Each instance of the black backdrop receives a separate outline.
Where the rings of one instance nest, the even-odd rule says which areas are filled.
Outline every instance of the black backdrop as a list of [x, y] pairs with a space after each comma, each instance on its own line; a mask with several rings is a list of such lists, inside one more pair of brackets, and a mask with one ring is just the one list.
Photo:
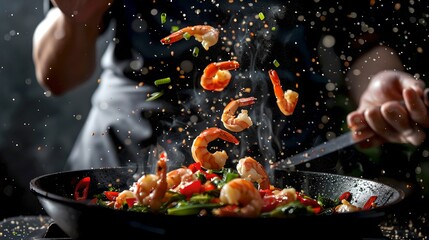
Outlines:
[[[53, 98], [46, 94], [37, 82], [34, 75], [34, 68], [31, 55], [32, 47], [31, 43], [34, 30], [43, 17], [43, 0], [28, 1], [22, 0], [0, 0], [0, 175], [0, 219], [11, 216], [33, 214], [41, 211], [38, 201], [29, 190], [29, 181], [36, 176], [62, 170], [67, 156], [87, 115], [90, 105], [90, 97], [97, 84], [96, 78], [98, 70], [91, 81], [62, 97]], [[410, 10], [404, 7], [407, 16], [402, 19], [393, 19], [392, 31], [398, 27], [401, 38], [394, 43], [402, 53], [410, 72], [419, 72], [421, 78], [428, 80], [427, 56], [429, 52], [427, 40], [428, 36], [428, 3], [424, 0], [420, 0], [421, 5]], [[429, 197], [429, 147], [427, 143], [413, 155], [420, 163], [414, 171], [422, 180], [423, 190]], [[386, 165], [401, 172], [401, 167], [395, 165], [393, 160], [398, 156], [385, 157]], [[99, 42], [99, 53], [101, 53], [109, 37], [105, 36]], [[408, 15], [411, 10], [415, 13]]]

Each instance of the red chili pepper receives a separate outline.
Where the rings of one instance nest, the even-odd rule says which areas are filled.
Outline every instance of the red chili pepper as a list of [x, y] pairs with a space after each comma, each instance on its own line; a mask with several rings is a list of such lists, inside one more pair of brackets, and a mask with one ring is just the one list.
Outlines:
[[314, 208], [321, 208], [320, 204], [314, 199], [311, 198], [301, 193], [297, 192], [297, 199], [303, 204], [307, 206], [310, 206]]
[[377, 196], [371, 196], [364, 205], [363, 208], [363, 210], [367, 210], [373, 208], [371, 207], [375, 206], [375, 202], [374, 204], [375, 200], [376, 202]]
[[94, 198], [90, 200], [90, 204], [96, 204], [98, 200], [98, 198], [94, 197], [96, 198]]
[[197, 180], [195, 180], [180, 187], [179, 192], [187, 197], [191, 197], [194, 193], [199, 193], [201, 190], [201, 181]]
[[115, 201], [117, 196], [119, 195], [119, 192], [113, 191], [104, 191], [104, 194], [109, 201]]
[[279, 202], [279, 201], [274, 195], [268, 194], [270, 195], [265, 195], [263, 198], [263, 205], [261, 211], [262, 212], [267, 212], [271, 211], [277, 207]]
[[313, 207], [312, 209], [315, 214], [319, 214], [321, 212], [322, 208], [320, 207]]
[[198, 162], [196, 162], [188, 165], [188, 169], [189, 169], [194, 173], [197, 171], [202, 169], [201, 166], [202, 165]]
[[220, 178], [219, 175], [218, 175], [214, 173], [208, 173], [204, 171], [201, 171], [205, 173], [204, 174], [207, 180], [210, 180], [217, 177]]
[[133, 207], [136, 202], [137, 199], [135, 198], [127, 198], [125, 199], [129, 208]]
[[211, 191], [216, 189], [216, 187], [213, 183], [209, 182], [205, 182], [207, 183], [201, 185], [201, 187], [200, 192], [204, 192]]
[[271, 195], [272, 193], [273, 192], [269, 189], [259, 189], [259, 192], [262, 198], [267, 195]]
[[90, 181], [90, 177], [85, 177], [81, 179], [76, 186], [74, 192], [74, 199], [79, 201], [80, 200], [86, 200], [88, 195]]
[[351, 195], [351, 193], [347, 191], [342, 194], [341, 195], [339, 198], [340, 201], [344, 199], [348, 201], [350, 201]]

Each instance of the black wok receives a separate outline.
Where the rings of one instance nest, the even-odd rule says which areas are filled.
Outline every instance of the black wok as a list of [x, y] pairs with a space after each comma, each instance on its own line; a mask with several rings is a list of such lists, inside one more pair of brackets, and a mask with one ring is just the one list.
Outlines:
[[290, 172], [276, 170], [274, 186], [291, 186], [299, 190], [303, 190], [311, 196], [321, 195], [331, 198], [337, 198], [342, 192], [351, 191], [353, 198], [352, 203], [358, 206], [363, 206], [370, 196], [374, 195], [378, 196], [376, 203], [378, 207], [371, 210], [322, 216], [299, 216], [293, 215], [286, 218], [250, 218], [179, 216], [161, 215], [142, 213], [120, 210], [116, 210], [73, 200], [74, 187], [77, 181], [87, 176], [92, 177], [88, 196], [101, 193], [108, 188], [109, 184], [122, 189], [128, 188], [134, 180], [132, 175], [136, 172], [126, 168], [105, 168], [98, 169], [53, 173], [35, 178], [30, 183], [30, 189], [36, 195], [47, 214], [70, 236], [75, 239], [94, 238], [100, 239], [104, 238], [111, 239], [115, 238], [124, 239], [177, 239], [185, 237], [218, 238], [252, 237], [261, 234], [265, 237], [283, 236], [287, 238], [291, 236], [314, 237], [326, 236], [331, 239], [336, 237], [344, 239], [364, 238], [366, 234], [372, 235], [379, 234], [378, 224], [390, 209], [394, 208], [405, 198], [405, 193], [401, 189], [377, 182], [363, 179], [326, 173], [298, 171]]

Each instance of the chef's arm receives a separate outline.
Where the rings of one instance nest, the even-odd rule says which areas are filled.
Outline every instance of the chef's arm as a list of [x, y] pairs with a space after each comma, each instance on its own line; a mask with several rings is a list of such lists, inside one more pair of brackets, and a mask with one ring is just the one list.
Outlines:
[[[96, 67], [96, 42], [98, 37], [102, 31], [102, 19], [104, 12], [111, 5], [104, 1], [100, 1], [104, 3], [104, 10], [96, 9], [101, 13], [92, 15], [81, 11], [73, 11], [74, 7], [70, 6], [78, 1], [61, 0], [53, 1], [54, 7], [50, 9], [45, 18], [37, 27], [34, 33], [33, 40], [33, 59], [35, 66], [36, 77], [40, 84], [54, 95], [61, 95], [83, 83], [89, 79]], [[84, 9], [90, 9], [90, 3], [84, 3], [81, 0], [81, 4], [88, 4]]]

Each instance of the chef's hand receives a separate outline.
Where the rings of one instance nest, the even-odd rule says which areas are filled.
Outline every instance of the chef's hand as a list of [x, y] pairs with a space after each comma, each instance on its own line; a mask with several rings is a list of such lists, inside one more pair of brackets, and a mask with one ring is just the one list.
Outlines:
[[77, 23], [90, 24], [94, 23], [95, 24], [99, 24], [101, 20], [103, 15], [107, 10], [110, 6], [114, 0], [52, 0], [53, 5], [59, 8], [64, 14]]
[[407, 73], [399, 71], [387, 70], [374, 75], [367, 88], [361, 96], [358, 108], [347, 115], [347, 123], [349, 127], [354, 133], [354, 139], [358, 139], [369, 138], [359, 143], [360, 147], [366, 148], [378, 146], [386, 142], [397, 143], [405, 143], [417, 146], [424, 142], [426, 137], [425, 128], [429, 128], [429, 114], [428, 110], [429, 102], [426, 94], [429, 94], [429, 89], [424, 90], [426, 84], [421, 80], [417, 80], [411, 75]]

